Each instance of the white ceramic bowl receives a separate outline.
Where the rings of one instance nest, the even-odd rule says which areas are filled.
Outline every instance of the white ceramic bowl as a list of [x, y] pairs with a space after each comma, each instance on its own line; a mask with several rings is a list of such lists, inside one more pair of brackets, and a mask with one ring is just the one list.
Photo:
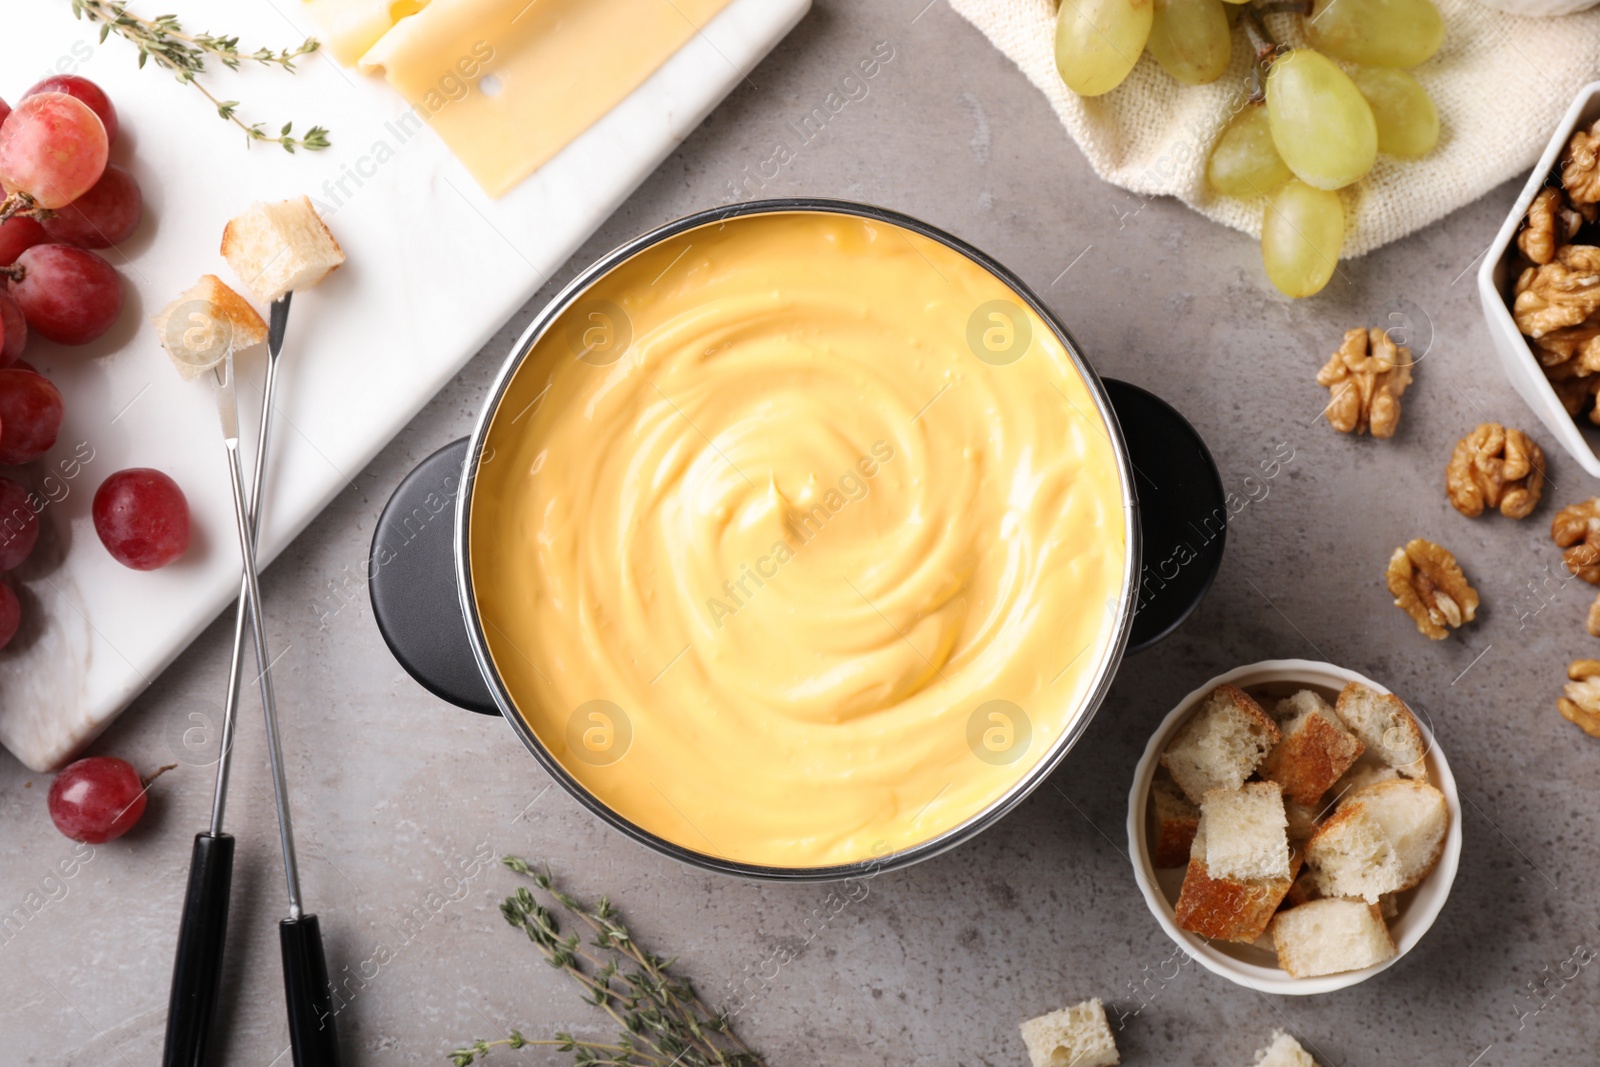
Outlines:
[[1348, 682], [1357, 681], [1386, 694], [1389, 689], [1354, 672], [1330, 664], [1304, 660], [1270, 660], [1236, 668], [1193, 690], [1167, 715], [1150, 740], [1136, 770], [1130, 795], [1127, 829], [1135, 876], [1152, 915], [1178, 946], [1207, 969], [1235, 983], [1267, 993], [1304, 995], [1328, 992], [1355, 985], [1386, 969], [1416, 945], [1434, 922], [1447, 898], [1458, 868], [1461, 845], [1461, 809], [1455, 781], [1443, 753], [1437, 749], [1425, 714], [1417, 715], [1428, 749], [1426, 761], [1430, 781], [1445, 794], [1451, 821], [1440, 862], [1422, 883], [1399, 897], [1397, 918], [1388, 923], [1398, 953], [1383, 964], [1361, 970], [1309, 978], [1294, 979], [1276, 965], [1274, 952], [1258, 946], [1208, 940], [1178, 927], [1173, 914], [1183, 876], [1183, 868], [1157, 870], [1151, 863], [1147, 803], [1158, 760], [1169, 739], [1215, 687], [1228, 682], [1261, 699], [1275, 700], [1307, 687], [1333, 701]]
[[1600, 80], [1583, 88], [1565, 114], [1510, 213], [1486, 253], [1478, 273], [1479, 296], [1493, 342], [1512, 385], [1565, 450], [1593, 477], [1600, 477], [1600, 456], [1558, 399], [1530, 347], [1513, 320], [1506, 297], [1515, 281], [1515, 237], [1532, 200], [1545, 183], [1575, 130], [1600, 118]]

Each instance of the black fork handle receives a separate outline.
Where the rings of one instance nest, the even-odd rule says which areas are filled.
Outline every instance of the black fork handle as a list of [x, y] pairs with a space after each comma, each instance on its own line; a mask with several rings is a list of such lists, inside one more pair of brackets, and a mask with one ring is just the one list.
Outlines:
[[293, 1061], [295, 1067], [338, 1067], [340, 1058], [323, 944], [316, 915], [303, 915], [298, 918], [283, 919], [280, 923], [280, 939]]
[[198, 1067], [209, 1062], [208, 1048], [221, 981], [235, 841], [231, 835], [202, 832], [195, 837], [171, 985], [163, 1062], [164, 1067]]

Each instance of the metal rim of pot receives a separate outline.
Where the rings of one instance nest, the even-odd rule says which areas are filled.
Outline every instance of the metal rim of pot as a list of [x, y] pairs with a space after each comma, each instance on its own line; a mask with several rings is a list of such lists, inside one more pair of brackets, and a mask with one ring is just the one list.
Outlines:
[[[458, 590], [474, 657], [500, 712], [535, 758], [582, 805], [624, 834], [665, 855], [702, 869], [762, 881], [817, 882], [855, 878], [905, 867], [944, 852], [976, 836], [1011, 811], [1054, 771], [1084, 732], [1106, 694], [1123, 657], [1133, 619], [1132, 607], [1141, 565], [1141, 535], [1132, 468], [1118, 422], [1102, 382], [1062, 323], [1017, 276], [976, 248], [920, 220], [890, 210], [849, 201], [820, 198], [776, 198], [707, 210], [673, 221], [619, 246], [575, 277], [530, 323], [497, 375], [468, 442], [466, 464], [456, 503], [454, 549]], [[506, 390], [541, 338], [595, 282], [640, 252], [687, 231], [747, 216], [799, 212], [849, 215], [896, 226], [947, 246], [990, 272], [1036, 313], [1060, 342], [1086, 384], [1113, 448], [1123, 489], [1125, 561], [1113, 632], [1104, 648], [1094, 681], [1067, 729], [1052, 739], [1045, 755], [999, 797], [961, 823], [924, 842], [891, 854], [842, 865], [789, 868], [744, 863], [687, 848], [651, 833], [612, 810], [569, 773], [520, 714], [489, 653], [473, 589], [470, 544], [470, 519], [476, 473], [485, 441]]]

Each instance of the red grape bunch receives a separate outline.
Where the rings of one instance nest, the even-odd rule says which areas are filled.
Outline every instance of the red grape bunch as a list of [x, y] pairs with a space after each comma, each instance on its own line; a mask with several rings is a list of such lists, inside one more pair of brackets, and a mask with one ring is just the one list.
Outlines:
[[4, 335], [0, 366], [8, 366], [21, 356], [30, 331], [59, 344], [82, 345], [102, 336], [117, 319], [123, 300], [120, 279], [110, 263], [90, 249], [112, 247], [132, 235], [142, 216], [142, 198], [138, 184], [127, 170], [107, 159], [118, 128], [116, 110], [104, 92], [89, 79], [69, 75], [48, 77], [30, 89], [13, 109], [0, 100], [0, 184], [7, 194], [0, 206], [0, 272], [8, 280], [0, 304]]
[[[121, 279], [111, 264], [94, 250], [115, 246], [132, 235], [142, 219], [142, 194], [132, 174], [107, 158], [118, 131], [117, 111], [103, 90], [85, 77], [52, 75], [29, 89], [14, 108], [0, 100], [0, 291], [0, 466], [19, 466], [39, 460], [55, 443], [65, 414], [61, 394], [49, 379], [21, 359], [31, 333], [61, 345], [84, 345], [101, 337], [116, 321], [124, 304]], [[188, 547], [188, 505], [175, 483], [159, 472], [138, 469], [111, 475], [95, 498], [94, 517], [97, 531], [113, 558], [134, 569], [154, 569], [174, 560]], [[27, 560], [39, 536], [42, 499], [14, 478], [0, 476], [0, 576]], [[0, 579], [0, 649], [10, 643], [21, 624], [22, 608], [14, 588]]]

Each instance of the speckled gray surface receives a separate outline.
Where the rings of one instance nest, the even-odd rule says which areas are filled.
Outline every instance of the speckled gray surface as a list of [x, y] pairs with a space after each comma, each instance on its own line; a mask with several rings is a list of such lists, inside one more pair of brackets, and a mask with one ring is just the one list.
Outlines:
[[[613, 244], [672, 217], [722, 201], [784, 141], [795, 151], [761, 193], [838, 195], [883, 203], [957, 232], [1015, 269], [1064, 317], [1098, 368], [1172, 398], [1209, 440], [1229, 489], [1240, 489], [1282, 442], [1294, 457], [1233, 523], [1221, 576], [1199, 612], [1169, 641], [1129, 661], [1086, 735], [1051, 781], [1001, 824], [958, 851], [871, 882], [866, 897], [839, 907], [826, 887], [755, 886], [688, 870], [607, 829], [551, 783], [503, 723], [450, 709], [414, 685], [383, 648], [358, 580], [376, 516], [394, 485], [422, 457], [467, 430], [504, 352], [548, 293], [539, 294], [266, 573], [265, 588], [299, 820], [307, 896], [321, 916], [333, 965], [351, 994], [338, 1019], [347, 1063], [439, 1063], [455, 1041], [505, 1030], [609, 1032], [495, 912], [512, 876], [471, 862], [481, 849], [547, 858], [574, 890], [615, 894], [642, 937], [675, 953], [708, 994], [747, 991], [739, 1028], [778, 1064], [1025, 1064], [1016, 1022], [1081, 998], [1099, 995], [1127, 1016], [1118, 1038], [1125, 1064], [1244, 1065], [1276, 1026], [1296, 1031], [1324, 1065], [1593, 1063], [1600, 970], [1584, 965], [1600, 940], [1595, 792], [1600, 750], [1554, 711], [1566, 661], [1596, 649], [1582, 629], [1589, 588], [1551, 579], [1541, 600], [1528, 593], [1558, 561], [1545, 532], [1554, 507], [1594, 492], [1575, 464], [1556, 454], [1547, 501], [1527, 522], [1457, 516], [1441, 489], [1452, 442], [1484, 417], [1538, 429], [1497, 371], [1468, 272], [1516, 194], [1509, 184], [1426, 231], [1354, 264], [1319, 299], [1291, 304], [1266, 288], [1252, 243], [1167, 201], [1139, 202], [1099, 182], [1020, 75], [938, 0], [821, 1], [805, 22], [577, 255], [550, 289]], [[1181, 693], [1233, 665], [1280, 655], [1327, 659], [1379, 678], [1427, 710], [1462, 787], [1465, 837], [1459, 879], [1438, 924], [1406, 959], [1361, 987], [1312, 999], [1258, 996], [1189, 965], [1168, 981], [1173, 948], [1144, 908], [1124, 853], [1125, 790], [1148, 733]], [[47, 779], [0, 755], [0, 910], [44, 900], [0, 945], [0, 1061], [31, 1064], [150, 1063], [158, 1058], [189, 841], [208, 813], [211, 775], [200, 754], [163, 780], [144, 823], [124, 841], [98, 848], [69, 881], [45, 880], [74, 850], [45, 817]], [[237, 765], [229, 827], [240, 839], [220, 1036], [230, 1065], [288, 1063], [275, 933], [281, 894], [264, 756], [251, 704]], [[1400, 307], [1432, 338], [1395, 440], [1343, 438], [1316, 419], [1326, 396], [1311, 378], [1346, 326], [1373, 322]], [[229, 635], [215, 623], [93, 748], [151, 766], [166, 762], [186, 727], [220, 703]], [[1387, 601], [1379, 577], [1391, 548], [1419, 534], [1453, 547], [1484, 597], [1480, 621], [1448, 642], [1427, 643]], [[893, 44], [894, 60], [807, 145], [790, 130], [880, 40]], [[561, 1063], [557, 1057], [500, 1052], [492, 1062]]]

